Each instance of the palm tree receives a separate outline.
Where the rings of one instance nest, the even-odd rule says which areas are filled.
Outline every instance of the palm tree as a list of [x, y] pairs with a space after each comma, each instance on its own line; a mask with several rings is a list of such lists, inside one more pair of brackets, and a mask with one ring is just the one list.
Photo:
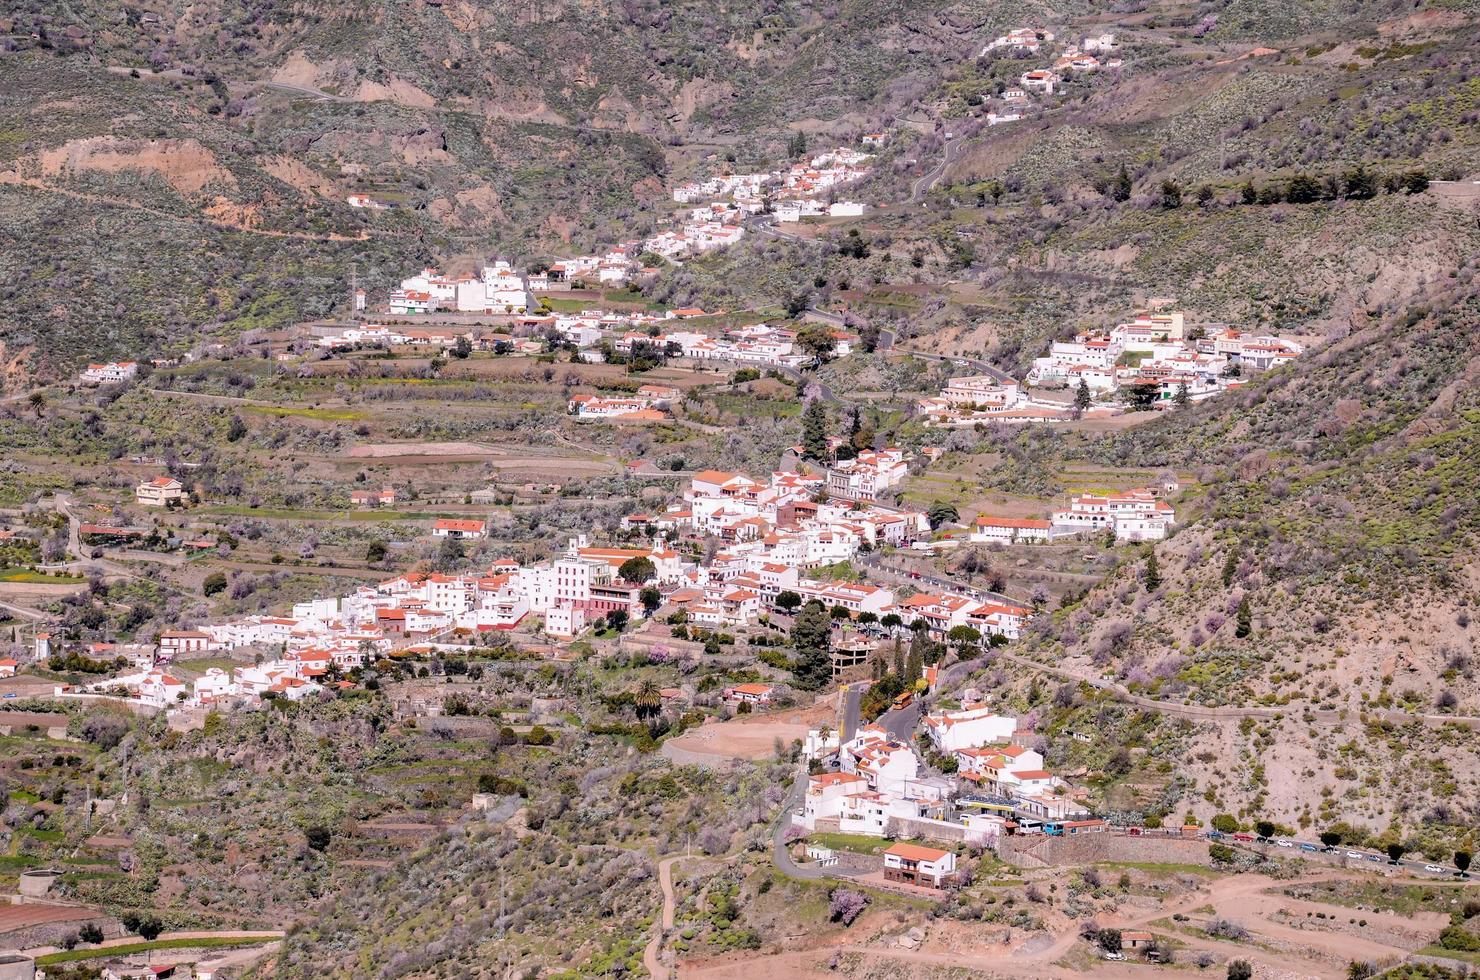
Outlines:
[[639, 719], [645, 719], [657, 715], [661, 709], [661, 694], [657, 685], [653, 680], [648, 679], [641, 682], [633, 698], [634, 709]]

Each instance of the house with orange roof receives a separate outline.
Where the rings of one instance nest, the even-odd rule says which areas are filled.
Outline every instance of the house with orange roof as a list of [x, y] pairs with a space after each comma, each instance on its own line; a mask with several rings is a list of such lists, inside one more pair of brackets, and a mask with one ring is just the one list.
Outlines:
[[185, 495], [183, 485], [172, 477], [164, 476], [155, 478], [140, 484], [136, 488], [136, 500], [140, 505], [152, 507], [173, 507], [182, 503]]
[[892, 821], [921, 818], [926, 806], [922, 801], [870, 789], [866, 778], [856, 773], [831, 772], [810, 776], [801, 812], [793, 817], [793, 823], [810, 831], [828, 831], [882, 837], [888, 832]]
[[936, 889], [945, 887], [956, 878], [956, 856], [954, 852], [905, 842], [897, 842], [884, 851], [884, 875], [887, 880]]
[[1031, 773], [1043, 770], [1044, 760], [1040, 753], [1019, 744], [959, 748], [951, 752], [958, 764], [958, 775], [979, 785], [990, 792], [1008, 795], [1010, 787], [1003, 784], [1002, 777], [1011, 774]]
[[160, 658], [169, 659], [176, 658], [184, 655], [204, 652], [217, 648], [210, 633], [202, 631], [173, 630], [162, 632], [158, 638], [158, 650]]
[[392, 315], [417, 315], [428, 314], [438, 309], [441, 305], [427, 290], [401, 289], [390, 293], [387, 304], [388, 312]]
[[978, 630], [983, 636], [1001, 636], [1009, 640], [1019, 639], [1024, 627], [1032, 613], [1031, 609], [1006, 603], [984, 602], [975, 607], [967, 617], [967, 625]]
[[726, 701], [737, 704], [750, 704], [756, 706], [764, 706], [770, 703], [774, 689], [774, 685], [755, 683], [744, 683], [727, 687], [724, 691], [723, 696]]
[[358, 489], [350, 491], [350, 499], [353, 506], [364, 508], [375, 508], [393, 505], [396, 501], [396, 490], [390, 486], [378, 490], [368, 489]]
[[434, 537], [464, 539], [481, 539], [486, 537], [486, 524], [483, 520], [469, 519], [438, 519], [434, 524], [432, 533]]
[[879, 725], [870, 725], [863, 728], [839, 748], [839, 763], [841, 771], [861, 774], [865, 779], [870, 789], [876, 792], [904, 795], [905, 787], [919, 776], [919, 759], [910, 746], [897, 740]]

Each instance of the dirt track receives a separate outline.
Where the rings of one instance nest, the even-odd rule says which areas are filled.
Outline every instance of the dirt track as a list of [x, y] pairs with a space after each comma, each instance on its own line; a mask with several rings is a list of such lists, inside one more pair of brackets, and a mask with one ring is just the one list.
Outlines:
[[[1443, 916], [1437, 914], [1432, 922], [1385, 913], [1364, 912], [1362, 917], [1390, 928], [1406, 927], [1412, 941], [1397, 945], [1335, 929], [1301, 928], [1271, 920], [1286, 909], [1298, 924], [1306, 911], [1338, 912], [1325, 922], [1343, 921], [1356, 915], [1355, 910], [1285, 897], [1276, 890], [1291, 883], [1251, 874], [1221, 878], [1152, 909], [1096, 916], [1099, 925], [1121, 929], [1142, 928], [1174, 939], [1189, 951], [1207, 951], [1221, 960], [1244, 958], [1271, 976], [1343, 978], [1352, 959], [1383, 961], [1401, 959], [1425, 943]], [[808, 977], [837, 976], [827, 963], [836, 954], [872, 962], [875, 970], [888, 968], [880, 960], [965, 971], [986, 976], [1082, 978], [1091, 974], [1061, 963], [1081, 941], [1076, 927], [977, 950], [940, 948], [939, 927], [934, 927], [923, 948], [912, 950], [869, 943], [863, 934], [851, 933], [802, 949], [758, 957], [739, 955], [679, 964], [679, 976], [734, 980], [754, 980], [758, 977]], [[1225, 941], [1165, 927], [1174, 914], [1188, 915], [1187, 928], [1207, 919], [1204, 906], [1213, 906], [1216, 916], [1241, 923], [1250, 932], [1250, 942]], [[1128, 978], [1145, 976], [1149, 967], [1129, 960], [1121, 963], [1095, 962], [1093, 977]], [[1360, 878], [1354, 874], [1326, 873], [1299, 879], [1310, 882]]]

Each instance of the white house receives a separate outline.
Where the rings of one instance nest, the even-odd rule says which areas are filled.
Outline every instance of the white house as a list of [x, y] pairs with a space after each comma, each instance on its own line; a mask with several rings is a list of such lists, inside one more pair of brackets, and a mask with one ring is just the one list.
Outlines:
[[392, 291], [388, 299], [388, 312], [393, 315], [407, 315], [426, 314], [435, 311], [439, 306], [438, 302], [427, 291], [407, 290]]
[[78, 378], [84, 384], [95, 385], [119, 383], [131, 380], [138, 375], [138, 363], [133, 361], [124, 362], [90, 363]]
[[749, 704], [755, 706], [764, 706], [770, 703], [773, 691], [773, 685], [754, 683], [742, 683], [726, 688], [723, 695], [725, 700], [737, 704]]
[[871, 501], [900, 485], [908, 475], [908, 465], [904, 451], [893, 447], [884, 450], [860, 452], [854, 459], [840, 460], [827, 469], [827, 488], [830, 496], [851, 500]]
[[158, 651], [161, 659], [174, 659], [186, 654], [200, 653], [215, 649], [217, 645], [209, 633], [202, 631], [189, 631], [178, 630], [162, 632], [158, 639]]
[[433, 526], [433, 536], [441, 538], [474, 539], [480, 539], [486, 537], [486, 524], [483, 520], [463, 519], [438, 519]]
[[1050, 520], [1024, 519], [979, 515], [975, 520], [970, 540], [979, 543], [999, 543], [1003, 544], [1048, 542], [1051, 538], [1053, 525]]
[[585, 607], [573, 605], [562, 605], [548, 608], [545, 612], [545, 621], [544, 630], [549, 635], [562, 638], [570, 638], [576, 636], [585, 628], [587, 619]]
[[853, 739], [839, 749], [839, 760], [842, 771], [862, 775], [872, 791], [903, 796], [909, 783], [919, 778], [919, 759], [910, 747], [894, 739], [887, 731], [876, 725], [870, 725], [860, 730]]
[[169, 477], [159, 477], [136, 486], [136, 501], [143, 506], [166, 507], [181, 503], [184, 497], [183, 485], [179, 481]]
[[952, 753], [960, 749], [981, 747], [992, 743], [1010, 741], [1018, 722], [1012, 717], [997, 715], [986, 705], [972, 705], [960, 711], [931, 713], [922, 720], [922, 726], [936, 748], [943, 753]]
[[1174, 509], [1149, 489], [1138, 489], [1104, 496], [1082, 495], [1072, 499], [1068, 508], [1054, 511], [1052, 520], [1055, 532], [1072, 533], [1097, 533], [1112, 530], [1118, 540], [1146, 541], [1164, 539], [1175, 521]]
[[887, 880], [940, 889], [954, 879], [956, 872], [956, 862], [954, 852], [898, 841], [884, 852], [884, 873]]
[[1023, 89], [1044, 94], [1052, 94], [1061, 82], [1061, 77], [1056, 73], [1047, 69], [1035, 69], [1023, 73], [1018, 81]]

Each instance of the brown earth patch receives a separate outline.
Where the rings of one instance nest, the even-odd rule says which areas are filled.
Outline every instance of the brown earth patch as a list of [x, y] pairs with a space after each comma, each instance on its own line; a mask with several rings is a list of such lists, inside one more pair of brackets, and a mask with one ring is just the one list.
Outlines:
[[99, 136], [70, 141], [60, 147], [40, 153], [38, 159], [44, 176], [59, 176], [82, 170], [110, 173], [137, 170], [156, 173], [181, 194], [195, 194], [214, 184], [222, 184], [235, 188], [235, 176], [220, 164], [210, 150], [195, 140], [136, 140], [110, 136]]

